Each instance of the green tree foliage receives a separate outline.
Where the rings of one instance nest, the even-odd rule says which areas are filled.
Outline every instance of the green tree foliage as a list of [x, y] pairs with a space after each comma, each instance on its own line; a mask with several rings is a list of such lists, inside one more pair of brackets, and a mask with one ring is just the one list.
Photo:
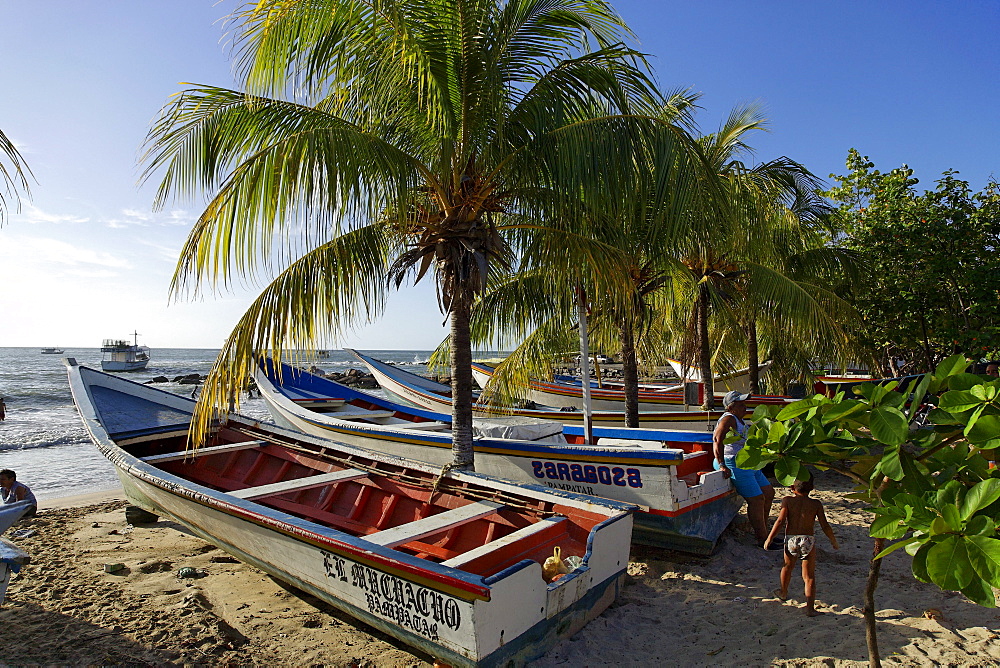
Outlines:
[[852, 149], [847, 158], [848, 175], [834, 177], [839, 184], [825, 194], [840, 206], [836, 212], [837, 226], [845, 232], [844, 244], [860, 253], [866, 273], [849, 287], [848, 293], [863, 316], [862, 342], [874, 366], [888, 376], [899, 375], [893, 360], [907, 360], [906, 372], [930, 371], [943, 358], [960, 351], [974, 359], [990, 358], [1000, 347], [1000, 185], [992, 181], [978, 193], [952, 171], [945, 172], [932, 190], [918, 192], [912, 170], [905, 166], [883, 173], [875, 169], [873, 163]]
[[[874, 517], [869, 530], [877, 548], [869, 578], [870, 601], [866, 605], [866, 617], [874, 630], [874, 588], [878, 575], [878, 559], [900, 548], [912, 556], [912, 573], [917, 579], [960, 592], [979, 605], [996, 607], [993, 588], [1000, 586], [1000, 471], [990, 464], [1000, 443], [1000, 381], [966, 372], [970, 363], [961, 355], [953, 355], [901, 391], [894, 380], [886, 385], [864, 384], [851, 395], [842, 392], [833, 397], [818, 395], [781, 407], [758, 407], [745, 449], [736, 457], [740, 468], [760, 468], [772, 462], [778, 482], [786, 485], [808, 476], [807, 467], [836, 471], [859, 484], [853, 497], [866, 501]], [[887, 540], [897, 541], [885, 548]]]
[[622, 44], [632, 35], [606, 0], [257, 0], [242, 7], [233, 20], [243, 91], [196, 85], [176, 96], [153, 126], [148, 142], [147, 174], [164, 170], [158, 204], [175, 194], [208, 193], [210, 202], [188, 237], [174, 277], [173, 292], [277, 273], [237, 324], [206, 381], [195, 416], [195, 432], [205, 434], [216, 409], [233, 403], [241, 383], [263, 350], [279, 358], [285, 349], [306, 349], [381, 316], [388, 291], [410, 278], [433, 277], [451, 326], [454, 455], [457, 468], [472, 467], [472, 389], [469, 311], [492, 274], [507, 270], [533, 229], [572, 217], [572, 204], [595, 183], [613, 191], [615, 178], [629, 179], [630, 146], [638, 145], [662, 102], [649, 81], [641, 56]]

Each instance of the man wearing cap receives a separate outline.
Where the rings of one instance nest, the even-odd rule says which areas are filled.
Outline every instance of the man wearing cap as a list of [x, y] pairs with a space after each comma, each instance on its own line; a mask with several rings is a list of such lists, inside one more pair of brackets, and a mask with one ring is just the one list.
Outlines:
[[[722, 400], [725, 412], [719, 420], [714, 431], [713, 442], [714, 468], [725, 472], [726, 476], [732, 479], [737, 491], [747, 502], [747, 515], [757, 539], [762, 547], [768, 534], [769, 511], [775, 495], [774, 489], [761, 471], [739, 469], [735, 463], [736, 455], [744, 447], [749, 424], [742, 419], [747, 413], [746, 399], [751, 395], [733, 390], [727, 393]], [[739, 438], [731, 443], [725, 443], [726, 437], [731, 430], [736, 432]]]

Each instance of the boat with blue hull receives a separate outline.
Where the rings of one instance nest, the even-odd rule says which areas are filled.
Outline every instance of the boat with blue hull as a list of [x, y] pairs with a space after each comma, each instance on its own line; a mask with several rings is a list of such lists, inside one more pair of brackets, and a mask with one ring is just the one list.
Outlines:
[[[708, 555], [743, 503], [721, 471], [712, 470], [711, 433], [623, 428], [594, 428], [595, 445], [584, 442], [584, 427], [516, 416], [474, 419], [476, 471], [503, 478], [604, 497], [639, 505], [633, 542]], [[452, 459], [451, 415], [405, 406], [284, 364], [263, 360], [255, 375], [256, 384], [276, 423], [309, 434], [442, 466]]]
[[[445, 385], [368, 356], [352, 349], [344, 349], [366, 366], [384, 390], [405, 403], [440, 412], [450, 413], [452, 409], [451, 388]], [[639, 424], [644, 427], [677, 430], [712, 431], [717, 421], [723, 415], [721, 411], [691, 411], [672, 408], [668, 410], [639, 412]], [[483, 402], [476, 402], [473, 406], [473, 415], [480, 417], [505, 416], [520, 416], [578, 425], [584, 425], [585, 415], [584, 411], [553, 407], [495, 407]], [[591, 412], [592, 425], [605, 427], [623, 427], [627, 424], [624, 411], [601, 410]]]
[[[569, 637], [611, 604], [622, 586], [628, 561], [633, 505], [502, 480], [475, 473], [443, 472], [424, 464], [282, 429], [231, 413], [218, 417], [204, 446], [193, 448], [187, 437], [195, 401], [84, 367], [67, 359], [70, 387], [85, 427], [100, 451], [115, 465], [129, 500], [147, 511], [176, 520], [204, 540], [432, 656], [453, 666], [522, 666], [563, 638]], [[566, 563], [558, 576], [542, 568], [558, 547]]]

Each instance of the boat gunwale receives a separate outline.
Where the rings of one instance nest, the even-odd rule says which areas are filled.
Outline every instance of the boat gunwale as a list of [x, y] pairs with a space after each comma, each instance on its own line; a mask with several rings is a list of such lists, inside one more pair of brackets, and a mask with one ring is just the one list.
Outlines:
[[[683, 462], [682, 448], [665, 447], [660, 449], [613, 446], [538, 443], [514, 439], [476, 438], [473, 445], [475, 451], [524, 457], [553, 456], [576, 460], [591, 460], [600, 457], [615, 463], [655, 466], [676, 466]], [[265, 371], [259, 368], [254, 372], [258, 387], [267, 391], [268, 398], [282, 403], [287, 410], [311, 425], [335, 432], [359, 435], [378, 434], [378, 439], [396, 442], [451, 448], [452, 442], [450, 435], [407, 429], [403, 426], [388, 424], [368, 424], [336, 419], [336, 412], [320, 413], [295, 403], [272, 382]], [[712, 435], [708, 432], [678, 432], [675, 439], [647, 439], [652, 441], [709, 444]], [[339, 391], [356, 395], [363, 400], [380, 400], [381, 398], [365, 394], [332, 380], [308, 374], [337, 386]], [[450, 423], [450, 416], [414, 408], [414, 414]], [[583, 436], [583, 426], [562, 424], [563, 433], [575, 436]], [[644, 434], [637, 432], [623, 432], [619, 437], [641, 439]], [[310, 373], [304, 370], [294, 370], [292, 376]], [[640, 429], [648, 436], [658, 430]], [[625, 428], [605, 427], [610, 431], [620, 431]], [[410, 411], [410, 407], [395, 405], [396, 411], [400, 408]]]

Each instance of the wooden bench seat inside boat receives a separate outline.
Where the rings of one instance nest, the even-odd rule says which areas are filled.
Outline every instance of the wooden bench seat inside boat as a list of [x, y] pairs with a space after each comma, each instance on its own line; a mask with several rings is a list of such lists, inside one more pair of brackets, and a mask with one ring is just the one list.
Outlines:
[[360, 419], [375, 419], [388, 418], [394, 415], [394, 411], [371, 411], [362, 409], [353, 411], [337, 411], [330, 414], [332, 416], [338, 418], [351, 420]]
[[498, 561], [508, 559], [506, 553], [509, 548], [523, 552], [528, 550], [527, 546], [517, 546], [512, 548], [515, 544], [533, 538], [533, 543], [544, 539], [550, 534], [564, 531], [564, 525], [567, 521], [567, 517], [555, 516], [540, 520], [497, 539], [442, 562], [442, 565], [457, 568], [471, 568], [475, 566], [474, 562], [484, 561], [488, 558]]
[[356, 469], [347, 469], [337, 471], [313, 475], [262, 485], [242, 489], [229, 492], [232, 496], [244, 499], [253, 499], [293, 491], [300, 491], [322, 486], [366, 477], [369, 473]]
[[314, 398], [292, 398], [291, 400], [297, 404], [309, 408], [330, 408], [341, 407], [346, 403], [346, 399], [316, 397]]
[[418, 540], [462, 525], [495, 513], [504, 507], [503, 504], [491, 501], [480, 501], [449, 510], [398, 526], [366, 535], [365, 540], [387, 547], [395, 547], [409, 542]]
[[151, 463], [159, 463], [182, 459], [200, 457], [225, 452], [241, 450], [258, 447], [265, 445], [266, 442], [262, 440], [252, 440], [248, 441], [199, 448], [195, 450], [188, 450], [147, 456], [139, 458], [143, 461]]
[[443, 430], [450, 429], [450, 424], [437, 421], [429, 421], [425, 422], [409, 422], [399, 425], [405, 427], [406, 429], [427, 430]]

